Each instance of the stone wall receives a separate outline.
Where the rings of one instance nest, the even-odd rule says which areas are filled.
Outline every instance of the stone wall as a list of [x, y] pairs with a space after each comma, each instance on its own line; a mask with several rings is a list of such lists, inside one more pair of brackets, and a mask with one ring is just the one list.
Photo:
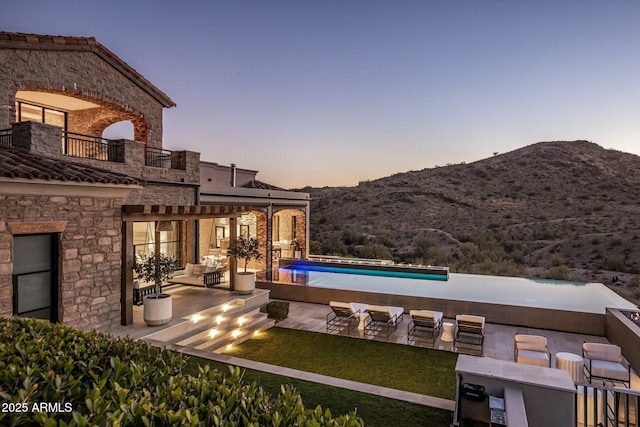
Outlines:
[[63, 94], [83, 99], [98, 104], [106, 110], [93, 113], [91, 121], [82, 125], [70, 115], [71, 123], [78, 131], [92, 132], [121, 120], [131, 120], [134, 124], [134, 138], [153, 147], [162, 148], [162, 104], [93, 51], [18, 49], [1, 49], [0, 54], [0, 129], [9, 128], [11, 123], [16, 121], [15, 102], [17, 92], [21, 90], [42, 91]]
[[[53, 195], [49, 196], [24, 196], [0, 195], [0, 316], [12, 316], [12, 306], [13, 234], [20, 234], [31, 227], [31, 232], [50, 232], [48, 226], [53, 222], [66, 224], [60, 234], [59, 308], [58, 313], [60, 322], [77, 328], [107, 331], [120, 325], [120, 263], [122, 242], [120, 213], [122, 202], [107, 198]], [[23, 230], [17, 233], [11, 227]]]

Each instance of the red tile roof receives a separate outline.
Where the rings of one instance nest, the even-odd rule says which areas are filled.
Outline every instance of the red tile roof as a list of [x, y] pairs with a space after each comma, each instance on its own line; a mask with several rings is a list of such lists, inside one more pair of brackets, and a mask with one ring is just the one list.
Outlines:
[[34, 180], [61, 181], [70, 182], [127, 185], [140, 185], [144, 183], [133, 177], [126, 175], [58, 159], [49, 158], [33, 154], [23, 150], [12, 147], [1, 147], [0, 152], [0, 178], [8, 178]]
[[128, 78], [160, 102], [163, 106], [168, 108], [176, 106], [175, 102], [173, 101], [163, 92], [146, 79], [139, 73], [120, 58], [97, 41], [95, 37], [56, 36], [20, 33], [8, 32], [0, 31], [0, 48], [5, 47], [19, 49], [64, 50], [93, 51], [117, 69]]

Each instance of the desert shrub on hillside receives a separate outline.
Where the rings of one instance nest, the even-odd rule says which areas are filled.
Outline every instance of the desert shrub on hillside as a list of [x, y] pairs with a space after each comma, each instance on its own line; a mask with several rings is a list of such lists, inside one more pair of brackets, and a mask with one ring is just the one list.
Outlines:
[[601, 270], [605, 270], [619, 272], [626, 272], [627, 270], [626, 266], [624, 261], [618, 257], [612, 256], [606, 256], [602, 262]]
[[569, 267], [565, 265], [561, 265], [552, 268], [547, 271], [546, 278], [554, 280], [571, 280]]
[[356, 249], [356, 253], [357, 257], [361, 258], [376, 259], [392, 259], [392, 255], [387, 246], [377, 243], [365, 245]]
[[368, 243], [369, 239], [364, 233], [351, 229], [347, 229], [342, 233], [341, 240], [345, 245], [364, 245]]
[[324, 254], [324, 249], [322, 243], [316, 240], [311, 240], [309, 243], [309, 248], [310, 254], [315, 255], [320, 255]]

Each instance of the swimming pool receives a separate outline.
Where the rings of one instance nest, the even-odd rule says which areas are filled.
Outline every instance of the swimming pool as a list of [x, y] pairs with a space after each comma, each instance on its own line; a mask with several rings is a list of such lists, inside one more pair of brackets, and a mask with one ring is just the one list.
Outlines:
[[437, 280], [428, 280], [403, 273], [400, 277], [378, 274], [373, 267], [366, 275], [362, 270], [342, 271], [340, 267], [332, 268], [315, 268], [307, 265], [300, 268], [294, 265], [279, 268], [276, 282], [314, 287], [441, 299], [561, 310], [589, 313], [604, 314], [607, 307], [627, 309], [636, 309], [635, 305], [621, 297], [602, 284], [598, 283], [569, 282], [508, 277], [450, 273], [447, 281]]

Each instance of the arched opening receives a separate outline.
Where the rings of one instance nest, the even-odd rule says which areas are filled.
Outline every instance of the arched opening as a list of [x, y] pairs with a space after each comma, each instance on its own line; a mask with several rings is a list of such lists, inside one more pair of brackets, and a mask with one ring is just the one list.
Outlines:
[[134, 140], [134, 127], [132, 121], [120, 121], [106, 127], [103, 131], [101, 136], [106, 139], [112, 139], [116, 140], [123, 139]]
[[[83, 95], [57, 90], [34, 88], [27, 88], [16, 92], [15, 99], [15, 118], [16, 122], [25, 121], [36, 121], [62, 127], [65, 132], [94, 137], [102, 137], [105, 130], [115, 124], [122, 122], [128, 122], [133, 130], [126, 130], [127, 138], [146, 143], [148, 138], [148, 122], [139, 114], [128, 110], [123, 107], [105, 100]], [[122, 132], [120, 127], [129, 125], [118, 125], [117, 132]], [[122, 137], [113, 138], [105, 136], [110, 139], [121, 139]]]

